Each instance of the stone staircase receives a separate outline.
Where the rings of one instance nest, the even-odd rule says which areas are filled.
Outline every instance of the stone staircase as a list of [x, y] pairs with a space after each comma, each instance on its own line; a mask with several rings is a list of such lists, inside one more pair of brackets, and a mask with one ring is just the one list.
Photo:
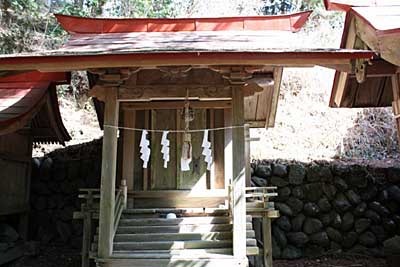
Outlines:
[[[128, 209], [123, 212], [114, 239], [112, 256], [108, 259], [96, 259], [98, 266], [141, 267], [160, 267], [164, 266], [173, 267], [195, 267], [218, 267], [229, 264], [225, 266], [241, 266], [248, 263], [234, 259], [232, 252], [232, 228], [231, 217], [226, 209], [198, 209]], [[247, 255], [258, 255], [259, 253], [250, 216], [247, 216]], [[98, 238], [96, 234], [92, 248], [93, 256], [97, 250]], [[176, 213], [176, 219], [166, 219], [168, 213]]]

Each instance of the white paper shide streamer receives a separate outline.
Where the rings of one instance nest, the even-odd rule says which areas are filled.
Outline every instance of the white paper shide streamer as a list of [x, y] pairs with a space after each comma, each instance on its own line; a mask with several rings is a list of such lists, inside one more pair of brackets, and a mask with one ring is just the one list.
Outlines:
[[208, 141], [208, 130], [204, 130], [204, 134], [203, 138], [202, 147], [203, 148], [202, 155], [206, 156], [205, 157], [205, 161], [207, 164], [207, 170], [211, 170], [212, 161], [212, 157], [211, 142]]
[[140, 148], [141, 157], [140, 157], [143, 161], [143, 168], [147, 168], [148, 162], [150, 158], [150, 155], [151, 149], [149, 148], [150, 142], [147, 138], [148, 131], [144, 130], [143, 129], [140, 144]]
[[191, 135], [187, 133], [186, 132], [183, 136], [182, 152], [181, 159], [181, 171], [190, 171], [190, 164], [192, 160], [192, 152]]
[[163, 155], [164, 164], [164, 168], [167, 168], [168, 163], [170, 159], [170, 154], [169, 156], [170, 150], [170, 142], [167, 138], [167, 136], [169, 132], [167, 131], [163, 131], [161, 140], [161, 144], [162, 148], [161, 147], [161, 152]]

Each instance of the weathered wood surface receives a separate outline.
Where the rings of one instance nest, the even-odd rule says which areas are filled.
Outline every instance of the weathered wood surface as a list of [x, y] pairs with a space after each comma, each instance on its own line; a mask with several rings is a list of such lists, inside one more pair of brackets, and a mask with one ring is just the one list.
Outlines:
[[0, 166], [2, 179], [0, 179], [0, 215], [20, 213], [28, 211], [29, 207], [30, 177], [32, 145], [31, 142], [31, 137], [27, 134], [16, 133], [0, 136]]
[[[176, 157], [177, 145], [176, 138], [176, 134], [169, 134], [168, 138], [170, 141], [170, 160], [168, 163], [168, 167], [164, 168], [163, 154], [161, 152], [161, 133], [151, 132], [151, 190], [168, 190], [177, 188], [177, 177], [175, 165], [180, 157]], [[151, 124], [153, 129], [176, 129], [176, 111], [171, 109], [166, 110], [151, 110], [152, 117]]]
[[[135, 174], [134, 167], [135, 153], [137, 150], [135, 144], [135, 136], [136, 132], [129, 130], [123, 130], [123, 157], [122, 164], [123, 172], [122, 176], [127, 182], [128, 190], [134, 190], [134, 172]], [[124, 113], [124, 127], [135, 128], [136, 124], [136, 112], [132, 110], [125, 110]], [[131, 207], [133, 207], [133, 203], [127, 204]]]
[[[232, 144], [233, 148], [232, 177], [233, 199], [233, 244], [233, 253], [236, 258], [245, 258], [246, 254], [245, 229], [246, 209], [245, 188], [245, 154], [244, 133], [244, 129], [240, 127], [232, 129]], [[240, 126], [244, 125], [244, 101], [243, 92], [240, 85], [232, 87], [232, 104], [233, 102], [232, 111], [232, 124], [235, 126]]]
[[[117, 129], [109, 127], [104, 127], [103, 144], [102, 160], [101, 183], [101, 188], [99, 228], [100, 228], [99, 239], [98, 255], [104, 258], [109, 257], [112, 253], [112, 241], [114, 233], [114, 221], [115, 195], [117, 148]], [[113, 90], [108, 90], [106, 96], [106, 102], [104, 120], [105, 125], [118, 126], [119, 105], [117, 101], [117, 91], [115, 87]]]

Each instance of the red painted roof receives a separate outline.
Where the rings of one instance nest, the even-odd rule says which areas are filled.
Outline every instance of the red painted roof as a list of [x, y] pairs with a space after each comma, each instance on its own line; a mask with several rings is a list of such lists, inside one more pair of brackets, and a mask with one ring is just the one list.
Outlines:
[[[333, 10], [346, 11], [347, 13], [340, 48], [354, 48], [345, 46], [349, 37], [349, 31], [352, 19], [356, 18], [360, 21], [365, 22], [367, 27], [362, 29], [368, 33], [376, 40], [377, 46], [372, 48], [384, 59], [392, 64], [396, 64], [392, 58], [387, 58], [385, 53], [382, 54], [382, 49], [387, 40], [393, 38], [399, 38], [400, 34], [400, 0], [324, 0], [325, 5], [328, 10]], [[379, 98], [375, 99], [378, 102], [365, 104], [364, 102], [360, 101], [369, 87], [374, 87], [378, 88], [386, 84], [387, 77], [367, 77], [367, 81], [362, 84], [356, 83], [354, 77], [347, 77], [345, 83], [339, 83], [339, 77], [341, 74], [338, 70], [335, 74], [330, 103], [331, 108], [336, 106], [335, 100], [336, 92], [349, 92], [354, 94], [352, 101], [347, 100], [340, 104], [344, 107], [365, 107], [390, 106], [391, 102], [380, 102]], [[396, 46], [394, 42], [390, 48], [398, 51], [400, 44]], [[360, 92], [355, 94], [354, 92]]]
[[352, 7], [374, 7], [393, 6], [398, 6], [400, 5], [400, 1], [398, 0], [324, 0], [324, 3], [327, 10], [345, 11], [349, 11]]
[[54, 102], [47, 105], [52, 109], [48, 111], [53, 113], [52, 116], [59, 128], [54, 130], [60, 133], [59, 137], [56, 133], [54, 137], [48, 136], [45, 141], [58, 141], [61, 143], [71, 139], [63, 126], [59, 112], [57, 97], [51, 90], [55, 90], [53, 85], [61, 83], [65, 83], [69, 80], [65, 73], [44, 73], [32, 71], [24, 73], [9, 76], [0, 78], [0, 134], [5, 134], [11, 131], [15, 131], [23, 127], [39, 113], [47, 101]]
[[87, 18], [63, 15], [59, 14], [55, 15], [62, 27], [71, 34], [76, 33], [94, 33], [98, 34], [105, 33], [151, 32], [166, 32], [189, 31], [233, 31], [244, 30], [248, 31], [267, 30], [273, 30], [290, 31], [294, 32], [299, 31], [307, 20], [312, 11], [308, 11], [289, 15], [269, 16], [237, 17], [209, 18], [188, 18], [166, 19], [133, 18], [125, 19], [95, 18]]

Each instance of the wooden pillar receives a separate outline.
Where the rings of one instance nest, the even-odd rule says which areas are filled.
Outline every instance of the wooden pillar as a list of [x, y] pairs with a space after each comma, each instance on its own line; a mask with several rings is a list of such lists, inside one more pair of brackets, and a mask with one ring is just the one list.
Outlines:
[[245, 178], [246, 182], [245, 183], [246, 187], [250, 187], [251, 185], [251, 179], [250, 160], [250, 131], [249, 124], [245, 124], [244, 132], [245, 136]]
[[[232, 179], [233, 191], [233, 255], [238, 259], [246, 259], [246, 211], [245, 188], [245, 144], [244, 127], [232, 128], [232, 144], [233, 152], [232, 173], [233, 181]], [[244, 125], [244, 98], [242, 88], [242, 86], [232, 86], [232, 124], [235, 126], [239, 126]]]
[[[224, 132], [224, 164], [225, 188], [226, 187], [227, 188], [230, 184], [231, 181], [232, 183], [232, 170], [233, 172], [232, 165], [233, 161], [232, 142], [232, 129], [227, 128]], [[232, 109], [224, 109], [224, 127], [228, 127], [232, 125]]]
[[99, 226], [99, 232], [98, 255], [99, 258], [107, 258], [112, 254], [112, 250], [114, 229], [115, 190], [116, 176], [117, 146], [117, 136], [118, 130], [115, 128], [107, 127], [107, 125], [114, 126], [118, 126], [118, 121], [119, 105], [117, 99], [117, 88], [110, 88], [106, 90], [105, 98], [104, 125], [102, 156], [101, 185], [100, 195], [101, 195], [100, 203]]
[[[134, 191], [134, 169], [135, 147], [135, 131], [129, 130], [124, 130], [123, 135], [123, 159], [122, 163], [123, 173], [123, 179], [126, 180], [127, 188], [128, 191]], [[135, 127], [135, 121], [136, 117], [135, 110], [124, 110], [124, 127], [133, 128]], [[130, 198], [127, 203], [129, 208], [133, 208], [133, 198]]]
[[397, 133], [398, 141], [400, 141], [400, 81], [399, 74], [394, 74], [396, 75], [392, 75], [391, 82], [392, 80], [393, 100], [392, 104], [393, 112], [395, 117], [395, 121], [397, 129]]

